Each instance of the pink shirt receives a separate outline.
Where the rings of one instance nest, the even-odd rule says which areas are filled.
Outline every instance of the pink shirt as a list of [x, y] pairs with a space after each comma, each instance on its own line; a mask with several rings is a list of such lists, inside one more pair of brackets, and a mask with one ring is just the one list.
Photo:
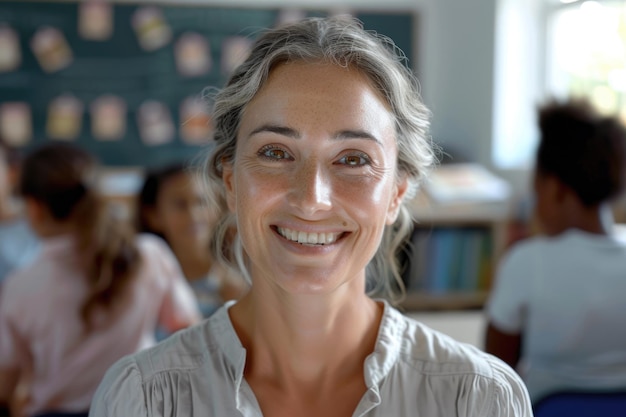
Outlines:
[[96, 331], [84, 335], [79, 313], [86, 292], [85, 279], [76, 267], [72, 239], [67, 236], [44, 240], [40, 254], [30, 266], [13, 274], [6, 280], [0, 293], [0, 368], [18, 368], [32, 376], [31, 395], [26, 411], [30, 415], [45, 411], [85, 411], [89, 409], [92, 397], [104, 373], [116, 361], [122, 357], [153, 345], [155, 328], [159, 324], [172, 331], [195, 322], [199, 317], [194, 297], [182, 274], [176, 259], [164, 242], [152, 236], [142, 235], [136, 239], [142, 258], [142, 263], [128, 293], [128, 297], [119, 313], [111, 317], [108, 325], [99, 327]]

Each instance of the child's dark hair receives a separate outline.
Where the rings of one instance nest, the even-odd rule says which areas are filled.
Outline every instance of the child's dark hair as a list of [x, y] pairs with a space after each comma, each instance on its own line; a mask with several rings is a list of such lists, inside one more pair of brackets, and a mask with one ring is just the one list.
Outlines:
[[152, 227], [148, 218], [147, 211], [156, 208], [159, 195], [165, 182], [174, 177], [187, 172], [187, 168], [185, 164], [181, 162], [176, 162], [163, 167], [155, 168], [146, 173], [143, 185], [140, 191], [137, 202], [137, 229], [141, 232], [154, 234], [165, 240], [167, 240], [163, 234]]
[[133, 278], [141, 260], [132, 231], [120, 221], [113, 217], [111, 212], [101, 200], [97, 192], [96, 173], [98, 167], [95, 158], [87, 152], [70, 144], [50, 143], [36, 149], [24, 158], [19, 188], [22, 195], [35, 200], [45, 205], [55, 220], [72, 222], [75, 226], [76, 246], [82, 265], [86, 273], [88, 293], [79, 313], [87, 329], [92, 328], [94, 315], [101, 308], [111, 310], [122, 297], [121, 296]]
[[619, 121], [613, 117], [600, 116], [586, 100], [572, 100], [564, 103], [552, 101], [539, 110], [539, 125], [541, 137], [536, 160], [536, 169], [539, 174], [553, 175], [573, 190], [585, 206], [594, 207], [619, 195], [624, 186], [626, 170], [626, 131]]

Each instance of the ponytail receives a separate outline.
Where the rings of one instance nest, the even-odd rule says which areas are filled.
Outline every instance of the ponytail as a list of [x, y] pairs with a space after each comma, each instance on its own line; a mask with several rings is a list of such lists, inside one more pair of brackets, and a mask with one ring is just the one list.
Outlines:
[[96, 161], [89, 153], [68, 144], [55, 143], [43, 146], [26, 157], [24, 161], [20, 181], [20, 191], [23, 196], [32, 198], [46, 206], [53, 218], [58, 221], [66, 221], [73, 226], [76, 248], [80, 266], [83, 270], [87, 286], [87, 293], [79, 312], [81, 319], [88, 330], [95, 326], [95, 313], [102, 310], [111, 311], [123, 298], [123, 294], [135, 276], [141, 260], [131, 228], [113, 216], [99, 196], [95, 182]]

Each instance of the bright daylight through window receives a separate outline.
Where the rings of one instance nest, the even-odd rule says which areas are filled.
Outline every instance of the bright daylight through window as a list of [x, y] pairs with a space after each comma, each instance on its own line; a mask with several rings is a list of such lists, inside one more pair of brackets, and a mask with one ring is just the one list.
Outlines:
[[535, 111], [538, 104], [551, 97], [563, 98], [572, 96], [589, 98], [596, 107], [606, 114], [618, 114], [626, 123], [626, 1], [536, 0], [499, 0], [496, 54], [496, 83], [494, 107], [494, 140], [493, 153], [494, 163], [501, 168], [527, 167], [531, 165], [537, 138], [535, 123]]

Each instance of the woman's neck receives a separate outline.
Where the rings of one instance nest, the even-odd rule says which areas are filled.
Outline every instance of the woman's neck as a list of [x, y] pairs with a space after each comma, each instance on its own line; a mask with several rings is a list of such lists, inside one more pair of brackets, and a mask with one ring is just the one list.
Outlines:
[[332, 386], [342, 379], [348, 380], [356, 374], [362, 377], [364, 358], [373, 351], [383, 307], [366, 296], [362, 285], [357, 285], [360, 289], [348, 288], [354, 285], [349, 283], [332, 293], [321, 295], [284, 294], [265, 286], [254, 288], [231, 309], [231, 317], [241, 341], [248, 353], [245, 376], [270, 381], [274, 384], [283, 385], [286, 391], [302, 385], [325, 386], [320, 384], [328, 383]]

